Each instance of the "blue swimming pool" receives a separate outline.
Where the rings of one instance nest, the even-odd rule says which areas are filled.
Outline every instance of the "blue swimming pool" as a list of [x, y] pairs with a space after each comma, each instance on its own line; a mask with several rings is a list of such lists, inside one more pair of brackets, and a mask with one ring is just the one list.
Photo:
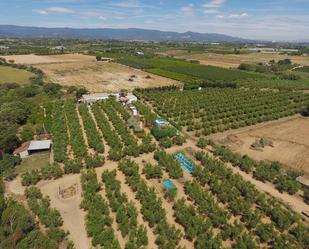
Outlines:
[[176, 189], [175, 185], [168, 179], [164, 179], [166, 180], [163, 180], [163, 184], [168, 190], [172, 189]]

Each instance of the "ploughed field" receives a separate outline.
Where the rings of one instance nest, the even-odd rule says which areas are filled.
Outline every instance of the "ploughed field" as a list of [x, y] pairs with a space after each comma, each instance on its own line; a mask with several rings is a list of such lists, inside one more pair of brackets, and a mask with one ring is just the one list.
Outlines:
[[[244, 155], [248, 155], [256, 160], [278, 161], [289, 168], [303, 171], [307, 179], [309, 176], [309, 139], [305, 139], [309, 137], [309, 119], [301, 117], [296, 117], [291, 119], [273, 122], [264, 125], [262, 124], [251, 128], [243, 130], [242, 129], [228, 132], [228, 134], [225, 133], [214, 135], [215, 141], [221, 142], [229, 146], [234, 151]], [[267, 146], [260, 151], [251, 149], [250, 147], [256, 140], [262, 138], [269, 138], [273, 143], [273, 147]]]
[[175, 80], [163, 77], [115, 63], [97, 62], [94, 56], [90, 56], [78, 54], [66, 54], [62, 55], [50, 55], [46, 56], [28, 55], [3, 56], [7, 61], [12, 60], [18, 64], [32, 65], [42, 70], [45, 74], [46, 81], [57, 83], [64, 86], [84, 86], [90, 91], [95, 92], [106, 91], [111, 92], [118, 91], [122, 89], [131, 89], [138, 87], [156, 87], [180, 84]]
[[183, 50], [172, 50], [164, 52], [163, 55], [171, 55], [177, 58], [183, 59], [194, 60], [198, 60], [201, 64], [205, 65], [209, 65], [227, 68], [236, 68], [242, 63], [249, 63], [268, 62], [271, 60], [283, 60], [287, 58], [292, 60], [292, 62], [298, 64], [302, 65], [307, 66], [309, 65], [309, 57], [303, 56], [296, 56], [273, 54], [262, 53], [258, 53], [238, 54], [240, 55], [232, 54], [227, 54], [205, 53], [197, 53], [193, 52], [189, 53]]
[[[265, 193], [262, 188], [256, 188], [249, 178], [245, 180], [228, 164], [214, 154], [209, 146], [201, 151], [190, 138], [181, 142], [173, 138], [168, 146], [154, 139], [152, 122], [157, 116], [154, 110], [174, 124], [181, 125], [181, 116], [185, 122], [200, 122], [203, 117], [212, 117], [207, 122], [207, 128], [225, 124], [230, 128], [235, 124], [240, 124], [243, 118], [257, 122], [265, 118], [273, 119], [292, 114], [301, 108], [306, 97], [302, 94], [287, 92], [272, 93], [273, 98], [269, 98], [269, 92], [250, 91], [230, 89], [220, 91], [215, 90], [195, 91], [156, 91], [150, 90], [137, 93], [141, 100], [134, 104], [142, 115], [141, 120], [145, 129], [137, 134], [127, 126], [131, 116], [128, 110], [113, 98], [90, 106], [76, 103], [70, 99], [47, 103], [38, 110], [36, 122], [41, 122], [46, 132], [52, 134], [53, 144], [53, 158], [56, 164], [25, 174], [8, 184], [8, 191], [21, 193], [27, 187], [26, 196], [34, 215], [38, 216], [40, 224], [51, 226], [52, 221], [71, 233], [69, 237], [75, 244], [76, 248], [82, 249], [97, 246], [104, 248], [158, 248], [162, 249], [181, 248], [240, 248], [273, 248], [274, 244], [281, 248], [288, 245], [294, 248], [306, 248], [306, 235], [308, 228], [299, 217], [305, 205], [297, 196], [288, 196], [294, 200], [291, 208], [284, 204], [286, 193], [275, 192], [279, 200]], [[181, 151], [194, 169], [192, 174], [183, 168], [174, 155]], [[34, 202], [51, 212], [50, 208], [56, 208], [59, 212], [54, 211], [53, 220], [44, 219]], [[59, 197], [60, 190], [71, 185], [76, 186], [73, 195], [66, 199]], [[170, 179], [176, 189], [168, 190], [163, 187], [163, 179]], [[222, 114], [230, 112], [235, 123]], [[294, 203], [304, 204], [294, 212]], [[42, 201], [41, 191], [44, 197], [49, 195], [50, 201]], [[35, 184], [40, 190], [28, 188]], [[186, 129], [192, 124], [186, 123], [182, 126]]]

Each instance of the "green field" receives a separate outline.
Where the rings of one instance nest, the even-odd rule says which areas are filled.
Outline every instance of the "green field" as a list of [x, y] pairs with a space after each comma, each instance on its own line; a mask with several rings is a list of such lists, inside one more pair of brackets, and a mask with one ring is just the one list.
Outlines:
[[5, 66], [0, 66], [0, 84], [5, 83], [14, 83], [25, 84], [30, 83], [30, 77], [34, 76], [33, 75], [33, 74], [25, 70], [23, 70], [11, 67]]

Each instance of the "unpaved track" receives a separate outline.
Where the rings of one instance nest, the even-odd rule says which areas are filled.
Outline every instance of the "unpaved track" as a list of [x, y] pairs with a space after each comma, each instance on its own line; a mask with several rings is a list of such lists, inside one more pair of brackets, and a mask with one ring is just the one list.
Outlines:
[[[63, 229], [70, 232], [69, 237], [73, 241], [76, 248], [79, 249], [87, 249], [91, 247], [91, 240], [88, 238], [85, 227], [85, 219], [86, 213], [80, 208], [80, 204], [82, 200], [81, 192], [80, 179], [80, 173], [75, 175], [66, 175], [59, 179], [58, 180], [44, 181], [38, 183], [37, 187], [39, 187], [44, 195], [49, 195], [51, 202], [51, 207], [56, 208], [60, 213], [64, 221], [63, 225]], [[79, 187], [79, 191], [77, 195], [66, 200], [59, 199], [57, 194], [58, 188], [61, 184], [67, 186], [71, 183], [72, 184], [77, 183]]]

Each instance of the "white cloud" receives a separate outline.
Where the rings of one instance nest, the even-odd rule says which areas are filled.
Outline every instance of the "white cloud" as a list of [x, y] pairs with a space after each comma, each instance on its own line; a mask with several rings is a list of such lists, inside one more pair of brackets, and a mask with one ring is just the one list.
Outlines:
[[218, 10], [214, 9], [205, 9], [204, 12], [206, 14], [215, 14], [219, 12]]
[[245, 18], [249, 16], [246, 12], [242, 13], [232, 13], [227, 15], [221, 14], [216, 15], [216, 18], [219, 19], [238, 19]]
[[47, 8], [46, 11], [49, 13], [59, 13], [61, 14], [74, 13], [74, 11], [70, 9], [61, 7], [49, 7], [51, 8]]
[[248, 17], [248, 14], [244, 12], [245, 13], [237, 14], [231, 14], [227, 17], [232, 18], [243, 18]]
[[225, 0], [212, 0], [208, 3], [203, 5], [204, 8], [218, 8], [222, 6], [225, 2]]
[[181, 10], [182, 14], [186, 16], [191, 16], [191, 17], [195, 15], [194, 9], [193, 8], [193, 4], [189, 4], [189, 5], [182, 7]]
[[37, 9], [33, 10], [33, 12], [41, 15], [48, 15], [48, 12], [46, 10], [42, 10]]
[[74, 11], [70, 9], [61, 7], [49, 7], [51, 8], [47, 8], [45, 11], [49, 13], [62, 13], [60, 14], [65, 13], [74, 13]]
[[98, 19], [101, 20], [106, 21], [107, 19], [107, 18], [103, 16], [99, 16]]
[[42, 9], [34, 9], [33, 12], [34, 12], [41, 15], [47, 15], [51, 13], [57, 13], [61, 14], [70, 13], [74, 13], [74, 11], [70, 9], [61, 7], [48, 7], [50, 8]]

